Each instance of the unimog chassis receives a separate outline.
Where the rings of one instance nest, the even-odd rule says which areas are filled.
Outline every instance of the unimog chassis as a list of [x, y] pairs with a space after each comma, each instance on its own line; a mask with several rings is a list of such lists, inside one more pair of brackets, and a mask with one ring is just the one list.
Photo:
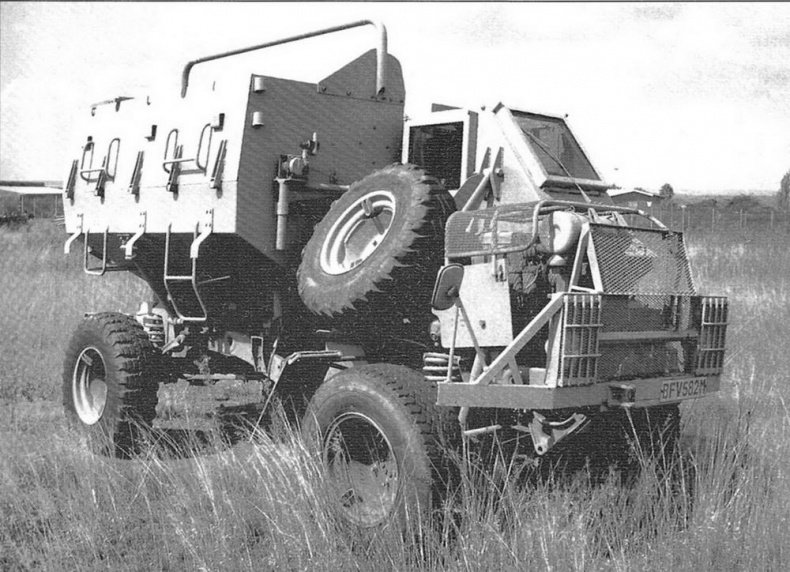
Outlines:
[[[71, 339], [65, 360], [63, 393], [66, 412], [99, 452], [125, 455], [135, 447], [135, 428], [153, 423], [159, 383], [180, 379], [203, 384], [229, 378], [265, 381], [272, 395], [290, 400], [306, 440], [324, 464], [342, 518], [366, 528], [427, 510], [451, 449], [487, 435], [510, 433], [522, 437], [536, 459], [583, 434], [588, 442], [612, 439], [612, 425], [653, 440], [663, 428], [668, 442], [677, 440], [680, 402], [717, 392], [723, 364], [728, 301], [696, 293], [682, 237], [642, 211], [613, 205], [604, 183], [563, 118], [511, 109], [502, 104], [475, 110], [436, 106], [429, 115], [403, 120], [405, 93], [399, 62], [387, 52], [386, 30], [380, 23], [361, 21], [188, 62], [184, 69], [181, 97], [163, 102], [119, 97], [93, 106], [78, 134], [63, 191], [68, 250], [82, 241], [84, 269], [91, 276], [126, 270], [148, 282], [156, 297], [132, 316], [116, 313], [88, 314]], [[188, 87], [193, 66], [241, 53], [371, 24], [378, 32], [376, 47], [314, 85], [255, 74]]]

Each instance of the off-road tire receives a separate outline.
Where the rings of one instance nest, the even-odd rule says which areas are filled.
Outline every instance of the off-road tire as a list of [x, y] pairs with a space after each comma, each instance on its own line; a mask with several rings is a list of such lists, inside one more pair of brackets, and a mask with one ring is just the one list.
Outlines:
[[159, 361], [150, 340], [140, 324], [132, 317], [118, 313], [102, 313], [87, 316], [76, 329], [67, 348], [63, 376], [63, 402], [67, 419], [85, 435], [93, 452], [110, 456], [127, 457], [136, 450], [139, 439], [139, 430], [151, 425], [156, 415], [157, 395], [159, 384]]
[[452, 198], [437, 181], [415, 166], [394, 164], [371, 174], [356, 183], [334, 203], [318, 225], [303, 251], [298, 273], [298, 291], [304, 303], [313, 313], [332, 317], [341, 315], [374, 313], [379, 327], [390, 318], [404, 318], [411, 308], [428, 308], [433, 283], [444, 258], [444, 222], [455, 209]]
[[[386, 364], [377, 364], [351, 368], [332, 377], [319, 388], [311, 400], [302, 423], [302, 434], [306, 444], [319, 457], [326, 470], [331, 507], [342, 522], [357, 529], [380, 529], [390, 525], [401, 531], [427, 517], [445, 487], [447, 452], [458, 443], [457, 432], [458, 422], [453, 418], [452, 410], [435, 406], [437, 386], [419, 373], [405, 367]], [[351, 484], [347, 478], [355, 479], [358, 486]], [[379, 498], [370, 502], [373, 491]]]

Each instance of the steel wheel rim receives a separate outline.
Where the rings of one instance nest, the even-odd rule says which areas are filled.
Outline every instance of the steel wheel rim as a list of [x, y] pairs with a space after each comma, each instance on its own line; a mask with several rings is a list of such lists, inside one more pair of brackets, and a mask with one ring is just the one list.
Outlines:
[[100, 352], [95, 347], [87, 347], [81, 351], [74, 369], [72, 381], [72, 397], [75, 410], [81, 421], [87, 425], [93, 425], [101, 419], [106, 405], [107, 397], [106, 368]]
[[331, 227], [320, 252], [320, 267], [326, 273], [332, 275], [340, 275], [351, 271], [371, 256], [380, 246], [391, 229], [396, 210], [395, 196], [389, 191], [377, 190], [366, 194], [348, 207]]
[[396, 458], [390, 442], [379, 425], [369, 417], [357, 412], [348, 412], [336, 418], [328, 429], [324, 438], [323, 457], [333, 494], [349, 520], [356, 524], [367, 527], [377, 525], [390, 515], [396, 503], [398, 492], [399, 472]]

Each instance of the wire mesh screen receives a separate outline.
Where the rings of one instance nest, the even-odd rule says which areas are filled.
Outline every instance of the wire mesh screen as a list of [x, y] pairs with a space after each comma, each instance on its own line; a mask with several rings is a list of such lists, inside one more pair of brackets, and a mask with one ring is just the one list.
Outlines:
[[602, 302], [602, 312], [604, 317], [603, 332], [610, 332], [683, 331], [693, 327], [692, 320], [692, 297], [655, 294], [650, 295], [605, 295]]
[[615, 294], [625, 293], [642, 294], [695, 294], [682, 234], [663, 230], [640, 229], [596, 224], [591, 224], [590, 229], [604, 292]]
[[[696, 335], [695, 310], [699, 298], [695, 296], [681, 296], [665, 294], [646, 295], [605, 295], [602, 301], [603, 331], [606, 342], [601, 345], [601, 358], [599, 362], [599, 382], [626, 378], [657, 377], [680, 373], [689, 373], [690, 363], [687, 353], [694, 351]], [[648, 339], [662, 334], [681, 337], [689, 335], [688, 341], [656, 339]], [[620, 333], [611, 338], [607, 339], [607, 333]]]
[[674, 374], [685, 373], [686, 352], [681, 342], [647, 341], [637, 343], [633, 342], [626, 344], [602, 344], [601, 355], [598, 361], [598, 381], [602, 382], [615, 380], [666, 376]]
[[717, 373], [723, 359], [724, 333], [727, 304], [720, 299], [662, 294], [646, 295], [613, 295], [567, 294], [563, 310], [562, 323], [563, 333], [557, 386], [566, 387], [625, 379], [634, 379], [696, 373]]
[[532, 236], [532, 226], [533, 204], [518, 204], [466, 212], [455, 212], [447, 221], [445, 229], [445, 253], [448, 258], [459, 258], [513, 252], [524, 249], [529, 246]]

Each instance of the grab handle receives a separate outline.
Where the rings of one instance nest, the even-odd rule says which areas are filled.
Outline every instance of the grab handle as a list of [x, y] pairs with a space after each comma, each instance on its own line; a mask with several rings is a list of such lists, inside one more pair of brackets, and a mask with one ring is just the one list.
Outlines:
[[385, 90], [387, 43], [387, 31], [382, 23], [370, 20], [361, 20], [355, 22], [306, 33], [249, 47], [208, 56], [188, 62], [182, 70], [182, 79], [181, 98], [185, 97], [187, 92], [190, 72], [195, 65], [202, 63], [266, 48], [293, 42], [305, 39], [368, 25], [374, 26], [379, 31], [379, 42], [377, 48], [376, 96]]

